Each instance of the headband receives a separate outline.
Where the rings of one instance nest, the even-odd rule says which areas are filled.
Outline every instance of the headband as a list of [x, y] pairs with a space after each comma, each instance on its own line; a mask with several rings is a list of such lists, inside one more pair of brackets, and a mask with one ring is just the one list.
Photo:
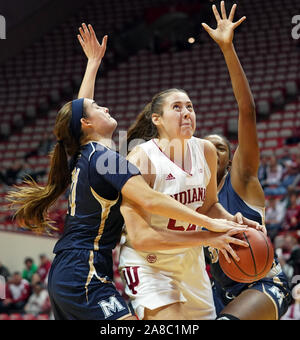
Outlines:
[[72, 115], [69, 128], [70, 128], [70, 131], [74, 138], [79, 142], [80, 138], [81, 128], [81, 119], [83, 116], [83, 106], [84, 98], [80, 98], [82, 99], [73, 100], [72, 103]]

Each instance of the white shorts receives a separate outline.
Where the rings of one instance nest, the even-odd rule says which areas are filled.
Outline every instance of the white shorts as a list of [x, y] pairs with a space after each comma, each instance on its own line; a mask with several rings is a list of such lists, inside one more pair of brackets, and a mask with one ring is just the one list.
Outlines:
[[130, 297], [132, 305], [139, 319], [144, 319], [144, 308], [152, 310], [171, 304], [178, 302], [183, 302], [184, 318], [188, 320], [215, 319], [216, 315], [211, 286], [209, 278], [206, 271], [203, 250], [201, 247], [194, 248], [186, 250], [182, 253], [173, 254], [159, 253], [147, 253], [137, 252], [131, 248], [123, 246], [120, 255], [120, 269], [124, 280], [126, 284], [125, 292]]

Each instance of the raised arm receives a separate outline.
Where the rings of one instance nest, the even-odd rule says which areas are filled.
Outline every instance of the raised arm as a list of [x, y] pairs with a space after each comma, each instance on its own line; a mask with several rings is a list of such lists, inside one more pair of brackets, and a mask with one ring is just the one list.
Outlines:
[[105, 53], [108, 39], [107, 35], [104, 36], [101, 45], [98, 41], [95, 33], [91, 25], [86, 26], [86, 24], [82, 24], [82, 27], [79, 28], [79, 33], [77, 37], [88, 60], [86, 69], [84, 77], [79, 91], [78, 98], [85, 98], [94, 99], [94, 92], [96, 77], [99, 68], [101, 64], [102, 59]]
[[224, 219], [229, 221], [233, 221], [237, 223], [248, 225], [250, 227], [266, 232], [264, 226], [259, 225], [259, 223], [248, 219], [244, 217], [241, 213], [237, 213], [236, 215], [232, 215], [224, 209], [222, 205], [218, 202], [217, 187], [217, 159], [216, 150], [213, 144], [209, 141], [203, 140], [204, 146], [205, 157], [209, 166], [211, 174], [211, 178], [206, 190], [207, 196], [204, 203], [202, 207], [197, 210], [200, 213], [204, 214], [213, 219]]
[[234, 31], [246, 18], [245, 16], [236, 22], [233, 21], [237, 5], [234, 4], [228, 17], [226, 13], [224, 1], [221, 1], [221, 16], [214, 4], [213, 10], [217, 23], [217, 28], [213, 29], [204, 23], [202, 25], [212, 38], [219, 46], [224, 56], [227, 65], [231, 80], [233, 91], [238, 104], [239, 111], [238, 140], [239, 144], [234, 156], [232, 168], [237, 171], [239, 178], [247, 182], [251, 176], [257, 177], [257, 173], [259, 164], [259, 148], [256, 127], [256, 116], [255, 105], [248, 81], [241, 65], [233, 44]]

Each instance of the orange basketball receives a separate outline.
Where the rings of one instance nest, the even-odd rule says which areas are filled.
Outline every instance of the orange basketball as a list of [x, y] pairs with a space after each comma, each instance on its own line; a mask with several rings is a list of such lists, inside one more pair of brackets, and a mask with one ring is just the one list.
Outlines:
[[219, 262], [222, 269], [226, 275], [236, 282], [249, 283], [260, 280], [267, 275], [271, 268], [274, 258], [274, 252], [272, 244], [269, 238], [262, 232], [252, 228], [247, 229], [249, 230], [234, 236], [249, 243], [249, 247], [244, 247], [232, 244], [231, 243], [232, 248], [241, 260], [239, 262], [235, 261], [230, 254], [228, 254], [232, 263], [227, 262], [223, 254], [219, 251]]

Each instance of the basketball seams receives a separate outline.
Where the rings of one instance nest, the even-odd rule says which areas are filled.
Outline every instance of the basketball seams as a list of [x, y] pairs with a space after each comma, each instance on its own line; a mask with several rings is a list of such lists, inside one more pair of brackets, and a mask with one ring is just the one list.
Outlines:
[[267, 266], [268, 266], [270, 254], [270, 246], [268, 241], [263, 233], [261, 231], [261, 236], [262, 236], [267, 246], [267, 257], [266, 261], [265, 266], [262, 271], [263, 272], [264, 272]]
[[257, 276], [257, 268], [254, 254], [251, 244], [248, 239], [245, 233], [245, 232], [243, 233], [244, 237], [249, 245], [250, 253], [251, 251], [251, 255], [253, 262], [254, 268], [254, 272], [255, 274], [253, 275]]
[[[265, 274], [268, 269], [272, 248], [273, 247], [269, 244], [268, 240], [262, 232], [259, 232], [259, 233], [263, 239], [267, 249], [264, 255], [265, 260], [263, 269], [258, 268], [257, 265], [255, 257], [255, 250], [254, 252], [255, 247], [251, 246], [251, 239], [247, 237], [247, 233], [243, 233], [243, 236], [249, 246], [249, 249], [254, 267], [255, 274], [254, 275], [248, 274], [248, 273], [244, 271], [248, 268], [244, 268], [238, 264], [232, 256], [230, 256], [230, 257], [233, 262], [233, 264], [239, 272], [245, 276], [244, 278], [241, 278], [238, 273], [237, 271], [235, 276], [228, 267], [229, 273], [226, 269], [226, 267], [222, 268], [225, 274], [230, 278], [235, 281], [245, 283], [251, 283], [259, 280], [263, 278], [267, 274]], [[259, 274], [258, 272], [259, 269]]]

